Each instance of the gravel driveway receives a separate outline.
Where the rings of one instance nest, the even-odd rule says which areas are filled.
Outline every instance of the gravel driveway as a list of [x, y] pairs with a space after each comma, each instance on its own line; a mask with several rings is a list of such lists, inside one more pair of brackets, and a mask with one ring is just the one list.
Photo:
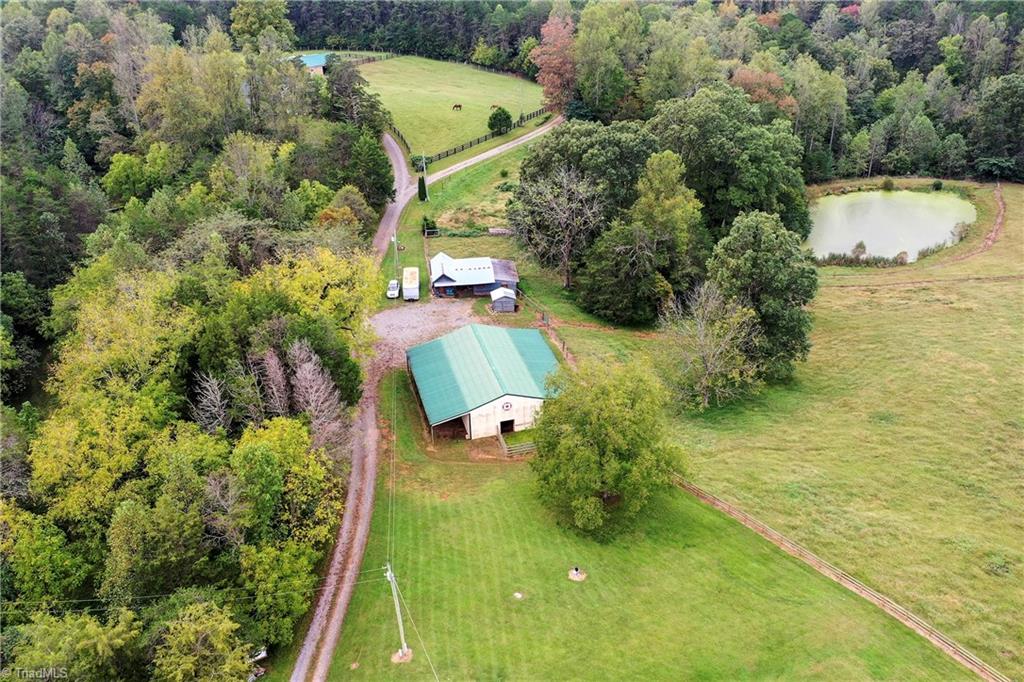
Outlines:
[[389, 371], [405, 365], [405, 349], [477, 320], [472, 311], [472, 299], [428, 299], [415, 303], [404, 303], [390, 307], [370, 319], [378, 339], [374, 345], [375, 355], [367, 364], [363, 395], [359, 403], [353, 427], [356, 437], [353, 443], [351, 476], [342, 522], [315, 612], [291, 677], [292, 682], [326, 679], [334, 650], [340, 635], [342, 623], [360, 571], [371, 522], [374, 503], [378, 460], [377, 404], [380, 378]]
[[[343, 518], [313, 616], [291, 675], [291, 682], [326, 679], [334, 650], [340, 635], [343, 620], [359, 574], [368, 537], [374, 502], [378, 456], [377, 402], [379, 380], [387, 371], [404, 365], [407, 348], [474, 321], [471, 300], [447, 300], [428, 297], [419, 302], [392, 306], [370, 319], [378, 337], [374, 356], [367, 366], [362, 398], [359, 403], [353, 425], [354, 438], [351, 471]], [[374, 252], [379, 264], [396, 231], [400, 215], [406, 204], [416, 196], [416, 185], [400, 149], [392, 137], [385, 134], [382, 139], [396, 179], [396, 198], [387, 206], [373, 241]], [[427, 178], [428, 184], [536, 138], [562, 122], [559, 116], [528, 134], [456, 164]]]

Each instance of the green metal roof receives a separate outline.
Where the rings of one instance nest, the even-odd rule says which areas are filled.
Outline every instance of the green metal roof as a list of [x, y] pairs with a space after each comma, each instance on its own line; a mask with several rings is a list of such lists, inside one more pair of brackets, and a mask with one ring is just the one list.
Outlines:
[[429, 342], [410, 348], [406, 353], [429, 423], [435, 425], [459, 416], [505, 395], [545, 398], [545, 379], [557, 366], [557, 359], [537, 329], [520, 329], [471, 324]]

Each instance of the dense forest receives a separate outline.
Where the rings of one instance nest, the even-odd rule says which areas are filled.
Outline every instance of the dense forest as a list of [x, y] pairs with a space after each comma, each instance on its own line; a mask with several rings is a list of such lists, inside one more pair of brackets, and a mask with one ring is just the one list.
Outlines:
[[242, 2], [221, 13], [206, 5], [9, 2], [2, 6], [3, 248], [2, 254], [3, 498], [0, 504], [2, 659], [25, 669], [64, 665], [72, 679], [245, 679], [255, 649], [288, 643], [320, 582], [317, 566], [339, 521], [348, 466], [350, 406], [361, 396], [361, 371], [355, 357], [366, 352], [375, 268], [365, 248], [394, 184], [379, 137], [388, 117], [352, 65], [335, 59], [319, 78], [285, 55], [295, 41], [284, 3]]
[[703, 387], [685, 399], [704, 406], [761, 381], [784, 380], [807, 353], [815, 272], [801, 245], [810, 227], [804, 184], [845, 176], [913, 174], [1024, 180], [1024, 4], [1009, 2], [566, 2], [229, 1], [55, 2], [10, 0], [0, 7], [2, 194], [0, 538], [0, 657], [28, 669], [66, 661], [74, 679], [244, 679], [253, 650], [289, 643], [320, 582], [316, 567], [330, 543], [341, 512], [350, 441], [349, 409], [362, 393], [359, 357], [369, 350], [368, 316], [378, 293], [367, 242], [393, 192], [393, 176], [379, 138], [390, 120], [353, 65], [332, 57], [323, 76], [312, 76], [288, 53], [295, 48], [382, 50], [469, 62], [537, 79], [550, 105], [569, 117], [527, 157], [508, 212], [515, 235], [543, 264], [558, 270], [585, 309], [620, 323], [664, 325], [682, 334], [703, 319], [732, 346], [718, 375], [682, 377], [679, 385]]

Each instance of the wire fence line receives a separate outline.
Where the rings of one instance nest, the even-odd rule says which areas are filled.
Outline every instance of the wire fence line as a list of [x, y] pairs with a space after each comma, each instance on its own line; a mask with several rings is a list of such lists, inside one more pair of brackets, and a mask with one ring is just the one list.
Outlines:
[[866, 585], [854, 577], [736, 507], [684, 479], [680, 474], [672, 473], [674, 484], [700, 500], [733, 518], [771, 542], [782, 550], [807, 564], [822, 574], [876, 605], [885, 612], [925, 638], [941, 650], [988, 682], [1011, 682], [1010, 678], [1001, 673], [964, 647], [904, 607]]

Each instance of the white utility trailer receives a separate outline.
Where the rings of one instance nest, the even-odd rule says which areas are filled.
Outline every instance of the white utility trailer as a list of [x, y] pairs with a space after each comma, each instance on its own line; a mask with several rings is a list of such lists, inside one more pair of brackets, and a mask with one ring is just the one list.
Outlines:
[[420, 293], [419, 268], [415, 267], [407, 267], [403, 269], [402, 288], [403, 299], [406, 301], [414, 301], [419, 299]]

